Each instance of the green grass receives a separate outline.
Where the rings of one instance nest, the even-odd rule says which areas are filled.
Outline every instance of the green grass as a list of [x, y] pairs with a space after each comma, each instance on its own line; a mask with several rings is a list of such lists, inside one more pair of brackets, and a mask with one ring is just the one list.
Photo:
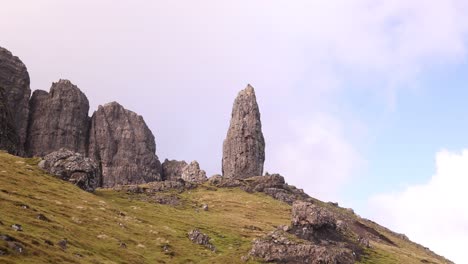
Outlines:
[[[0, 222], [0, 234], [7, 234], [17, 239], [26, 247], [26, 251], [21, 254], [12, 251], [5, 241], [0, 241], [0, 249], [8, 251], [8, 256], [0, 256], [0, 263], [211, 263], [242, 263], [241, 257], [247, 255], [253, 239], [264, 236], [279, 225], [290, 224], [291, 206], [261, 194], [250, 194], [238, 189], [218, 188], [204, 186], [178, 194], [170, 192], [166, 195], [178, 196], [180, 204], [176, 206], [162, 205], [151, 201], [151, 197], [143, 195], [134, 195], [108, 190], [99, 190], [93, 194], [85, 192], [74, 186], [46, 174], [36, 166], [38, 159], [23, 159], [0, 152]], [[396, 243], [398, 248], [372, 242], [372, 246], [360, 263], [420, 263], [424, 259], [436, 264], [445, 262], [414, 244], [402, 240], [375, 224], [373, 227]], [[195, 227], [209, 235], [217, 250], [213, 252], [199, 245], [193, 244], [187, 237], [187, 233]], [[66, 237], [69, 242], [67, 250], [61, 250], [56, 243]], [[9, 226], [19, 223], [23, 228], [24, 232], [16, 232]], [[330, 209], [358, 218], [340, 208], [330, 207]], [[51, 222], [42, 221], [36, 218], [39, 213], [45, 215]], [[201, 204], [208, 204], [209, 211], [201, 210]], [[53, 242], [54, 246], [46, 245], [46, 240]], [[125, 243], [127, 248], [121, 248], [120, 243]]]

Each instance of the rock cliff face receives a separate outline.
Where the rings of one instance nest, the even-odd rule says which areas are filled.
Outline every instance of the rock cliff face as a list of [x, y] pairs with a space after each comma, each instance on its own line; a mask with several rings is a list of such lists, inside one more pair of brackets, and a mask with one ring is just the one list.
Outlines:
[[113, 102], [100, 107], [92, 116], [89, 143], [88, 155], [96, 160], [100, 161], [102, 176], [102, 187], [112, 187], [116, 185], [134, 184], [138, 184], [161, 180], [161, 164], [155, 153], [156, 149], [155, 138], [147, 126], [142, 117], [131, 111], [124, 109], [119, 103]]
[[185, 181], [198, 183], [202, 183], [206, 181], [207, 181], [206, 171], [200, 169], [199, 163], [196, 161], [192, 161], [190, 164], [184, 167], [182, 173], [181, 178]]
[[44, 156], [61, 148], [65, 148], [75, 152], [85, 154], [89, 125], [89, 119], [88, 115], [89, 107], [89, 103], [85, 94], [81, 92], [79, 88], [67, 80], [60, 80], [56, 83], [53, 83], [49, 93], [41, 90], [34, 91], [30, 101], [30, 112], [26, 150], [27, 154], [31, 156]]
[[246, 178], [254, 176], [261, 176], [263, 172], [263, 167], [265, 159], [265, 143], [261, 128], [260, 111], [256, 99], [255, 92], [252, 86], [248, 85], [245, 89], [240, 92], [235, 100], [232, 111], [232, 115], [228, 132], [223, 144], [222, 172], [224, 177], [233, 178]]
[[0, 148], [9, 152], [13, 154], [17, 154], [18, 150], [19, 140], [10, 110], [6, 103], [4, 88], [0, 87]]
[[162, 167], [162, 172], [163, 180], [170, 181], [175, 181], [182, 177], [181, 176], [183, 171], [183, 170], [187, 165], [188, 164], [184, 161], [170, 160], [167, 159], [163, 162]]
[[5, 49], [0, 47], [0, 87], [4, 88], [5, 101], [4, 101], [10, 112], [12, 119], [18, 138], [18, 144], [16, 150], [18, 154], [24, 154], [24, 146], [26, 139], [26, 133], [28, 120], [29, 106], [28, 102], [31, 92], [30, 87], [30, 79], [26, 67], [18, 57], [12, 55], [12, 53]]

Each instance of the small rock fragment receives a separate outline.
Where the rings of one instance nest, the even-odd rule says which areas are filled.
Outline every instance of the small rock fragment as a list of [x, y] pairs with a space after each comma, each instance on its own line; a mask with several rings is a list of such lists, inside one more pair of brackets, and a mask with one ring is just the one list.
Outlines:
[[202, 207], [202, 208], [204, 211], [208, 211], [209, 208], [207, 204], [203, 204]]
[[198, 229], [193, 229], [195, 230], [191, 230], [188, 234], [188, 238], [194, 243], [205, 246], [207, 248], [213, 251], [216, 251], [216, 248], [210, 242], [210, 237], [205, 234], [200, 232]]
[[39, 214], [35, 217], [38, 219], [42, 221], [49, 222], [51, 221], [46, 217], [46, 216], [42, 214]]
[[22, 226], [18, 224], [14, 224], [10, 227], [16, 231], [23, 231]]
[[66, 238], [62, 240], [61, 240], [57, 243], [62, 250], [66, 250], [67, 248], [68, 242]]

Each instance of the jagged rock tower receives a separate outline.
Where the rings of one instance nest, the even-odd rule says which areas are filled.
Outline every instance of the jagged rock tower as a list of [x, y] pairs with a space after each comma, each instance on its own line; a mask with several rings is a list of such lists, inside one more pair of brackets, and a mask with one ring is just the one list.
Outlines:
[[30, 112], [27, 141], [26, 144], [26, 151], [29, 156], [44, 156], [61, 148], [65, 148], [69, 150], [83, 154], [86, 154], [86, 144], [88, 133], [89, 119], [88, 115], [89, 107], [89, 103], [85, 94], [81, 92], [79, 88], [67, 80], [60, 80], [56, 83], [53, 83], [49, 93], [42, 90], [35, 90], [30, 101]]
[[256, 98], [254, 89], [250, 84], [245, 89], [239, 92], [233, 106], [229, 130], [223, 144], [222, 172], [224, 177], [233, 178], [245, 178], [262, 175], [265, 158], [265, 143], [261, 127], [260, 113]]
[[97, 111], [93, 115], [91, 119], [91, 125], [89, 141], [88, 155], [96, 160], [100, 162], [102, 177], [102, 187], [112, 187], [116, 185], [139, 184], [162, 180], [161, 173], [161, 164], [155, 153], [156, 149], [155, 139], [152, 133], [141, 116], [133, 112], [126, 109], [116, 102], [112, 102], [103, 106], [99, 106]]
[[[14, 154], [24, 155], [24, 145], [26, 141], [26, 133], [28, 121], [29, 107], [29, 98], [31, 93], [30, 86], [30, 78], [26, 67], [20, 59], [4, 48], [0, 47], [0, 87], [3, 91], [2, 106], [5, 110], [5, 117], [8, 115], [9, 123], [8, 134], [9, 139], [7, 140], [7, 136], [0, 140], [0, 145], [5, 144], [9, 145], [8, 151]], [[17, 139], [12, 139], [11, 136], [12, 129], [14, 129], [14, 134]], [[10, 114], [6, 114], [7, 110]]]

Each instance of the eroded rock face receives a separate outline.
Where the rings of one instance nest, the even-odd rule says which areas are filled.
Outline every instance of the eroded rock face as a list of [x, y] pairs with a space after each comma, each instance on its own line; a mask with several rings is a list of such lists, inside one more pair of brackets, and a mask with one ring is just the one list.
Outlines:
[[292, 212], [292, 226], [309, 227], [314, 229], [327, 228], [336, 228], [336, 219], [332, 212], [323, 207], [316, 205], [312, 203], [301, 201], [297, 201], [293, 203]]
[[184, 161], [171, 160], [165, 159], [165, 160], [162, 164], [162, 172], [163, 180], [172, 181], [174, 181], [180, 178], [181, 178], [183, 170], [188, 164]]
[[200, 169], [199, 163], [196, 161], [192, 161], [191, 163], [183, 168], [182, 171], [181, 179], [185, 181], [197, 183], [202, 183], [206, 181], [207, 181], [206, 171]]
[[47, 155], [39, 164], [41, 168], [63, 180], [68, 181], [76, 185], [80, 188], [87, 191], [92, 192], [100, 185], [100, 175], [97, 163], [93, 160], [84, 156], [84, 155], [65, 149], [61, 149]]
[[20, 59], [12, 54], [10, 51], [0, 47], [0, 86], [4, 89], [5, 103], [9, 110], [11, 115], [18, 139], [18, 143], [17, 148], [18, 154], [24, 154], [24, 146], [26, 139], [26, 134], [28, 121], [29, 105], [29, 98], [31, 93], [30, 86], [30, 79], [26, 67]]
[[131, 111], [124, 109], [119, 103], [113, 102], [103, 106], [99, 106], [97, 111], [92, 115], [89, 143], [88, 155], [96, 160], [100, 161], [102, 176], [102, 187], [112, 187], [117, 185], [138, 184], [161, 180], [161, 164], [155, 153], [156, 150], [155, 139], [152, 133], [147, 126], [142, 117]]
[[265, 143], [261, 128], [260, 113], [253, 87], [249, 85], [245, 89], [240, 92], [234, 102], [229, 130], [223, 144], [222, 172], [224, 177], [233, 178], [245, 178], [262, 175], [265, 158]]
[[12, 154], [18, 154], [19, 139], [13, 119], [12, 115], [8, 106], [6, 100], [4, 89], [0, 86], [0, 149], [5, 150]]
[[28, 155], [33, 156], [44, 156], [61, 148], [65, 148], [80, 153], [85, 154], [89, 125], [89, 119], [88, 115], [89, 107], [89, 103], [85, 94], [81, 92], [79, 88], [67, 80], [60, 80], [56, 83], [53, 83], [49, 93], [41, 90], [34, 91], [30, 101], [30, 113], [27, 142], [26, 147]]

